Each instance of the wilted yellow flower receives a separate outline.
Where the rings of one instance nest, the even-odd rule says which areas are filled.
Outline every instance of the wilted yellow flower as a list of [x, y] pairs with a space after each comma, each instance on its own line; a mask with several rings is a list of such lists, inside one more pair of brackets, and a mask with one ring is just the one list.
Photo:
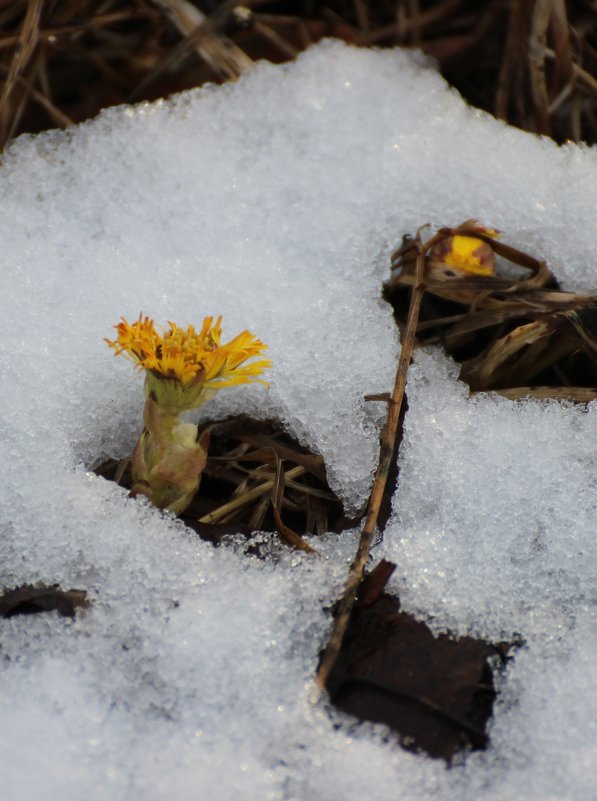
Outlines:
[[[436, 245], [432, 252], [433, 257], [447, 265], [465, 273], [488, 276], [495, 273], [495, 257], [491, 246], [486, 242], [473, 236], [455, 235], [445, 239]], [[480, 232], [493, 237], [497, 235], [496, 230], [479, 228]]]

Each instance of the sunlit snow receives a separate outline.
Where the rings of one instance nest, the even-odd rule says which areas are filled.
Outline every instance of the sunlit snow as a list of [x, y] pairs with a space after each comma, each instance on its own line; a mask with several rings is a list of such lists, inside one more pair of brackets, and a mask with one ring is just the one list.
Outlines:
[[379, 727], [337, 725], [342, 716], [310, 701], [314, 670], [359, 532], [330, 535], [317, 543], [323, 559], [286, 552], [276, 561], [248, 558], [241, 547], [214, 549], [176, 522], [88, 471], [101, 457], [127, 455], [140, 429], [142, 378], [102, 342], [121, 315], [198, 323], [209, 313], [223, 314], [226, 338], [247, 327], [269, 344], [274, 366], [269, 390], [256, 386], [223, 391], [203, 414], [240, 412], [282, 419], [290, 432], [326, 457], [333, 486], [353, 512], [365, 503], [375, 465], [383, 404], [364, 402], [363, 395], [390, 390], [399, 346], [391, 311], [379, 297], [393, 247], [422, 224], [448, 225], [473, 217], [504, 231], [506, 241], [546, 259], [566, 288], [596, 290], [597, 152], [584, 147], [563, 147], [514, 130], [468, 107], [419, 55], [398, 50], [377, 53], [324, 42], [287, 66], [260, 65], [234, 85], [197, 90], [157, 104], [115, 109], [72, 131], [20, 138], [5, 154], [0, 172], [1, 209], [0, 582], [4, 588], [38, 580], [88, 590], [93, 607], [72, 621], [51, 614], [7, 619], [0, 623], [0, 798], [4, 801], [292, 800], [463, 801], [588, 801], [597, 787], [597, 566], [595, 450], [596, 408], [469, 396], [450, 360], [432, 349], [418, 354], [411, 374], [401, 476], [391, 521], [373, 556], [391, 558], [398, 566], [391, 585], [410, 609], [437, 629], [526, 642], [501, 681], [488, 751], [469, 755], [454, 767], [400, 750]]

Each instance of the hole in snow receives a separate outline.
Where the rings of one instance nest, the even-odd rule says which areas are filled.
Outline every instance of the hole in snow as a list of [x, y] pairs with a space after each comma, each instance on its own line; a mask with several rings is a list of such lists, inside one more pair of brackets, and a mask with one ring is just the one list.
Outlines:
[[[474, 391], [495, 391], [512, 399], [527, 397], [565, 399], [586, 403], [597, 398], [597, 296], [561, 291], [556, 279], [545, 263], [496, 239], [494, 233], [470, 221], [454, 229], [442, 229], [426, 243], [408, 236], [392, 258], [392, 276], [384, 287], [384, 297], [393, 306], [396, 320], [401, 329], [405, 326], [416, 272], [417, 254], [421, 248], [425, 251], [424, 291], [416, 330], [417, 340], [423, 344], [440, 344], [461, 366], [460, 378]], [[458, 240], [475, 243], [486, 250], [486, 264], [472, 254], [457, 253]], [[450, 260], [458, 266], [447, 271], [445, 262]]]
[[361, 719], [385, 724], [398, 734], [401, 745], [411, 751], [422, 751], [433, 757], [445, 759], [449, 764], [462, 749], [480, 750], [488, 745], [487, 727], [492, 715], [495, 698], [494, 671], [504, 668], [513, 643], [493, 643], [470, 637], [455, 638], [447, 634], [434, 635], [426, 624], [400, 609], [399, 597], [386, 593], [384, 588], [396, 565], [383, 560], [362, 581], [339, 656], [328, 679], [327, 688], [333, 704], [341, 711]]
[[[310, 548], [302, 539], [302, 535], [319, 535], [329, 532], [338, 532], [355, 525], [359, 521], [345, 517], [343, 505], [328, 485], [324, 460], [292, 439], [276, 421], [257, 421], [246, 416], [238, 416], [223, 421], [203, 424], [202, 430], [209, 429], [211, 434], [207, 463], [202, 475], [200, 486], [190, 505], [179, 517], [203, 538], [217, 544], [239, 534], [249, 536], [258, 531], [277, 532], [280, 539], [291, 547]], [[130, 461], [109, 459], [98, 466], [93, 472], [130, 490], [131, 484]]]

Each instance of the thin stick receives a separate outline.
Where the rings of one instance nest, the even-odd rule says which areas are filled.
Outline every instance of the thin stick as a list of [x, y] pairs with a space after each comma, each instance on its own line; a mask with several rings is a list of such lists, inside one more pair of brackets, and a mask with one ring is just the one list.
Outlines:
[[434, 241], [435, 237], [424, 246], [419, 245], [419, 251], [416, 264], [415, 283], [412, 292], [407, 323], [398, 364], [394, 388], [388, 407], [388, 414], [381, 438], [379, 461], [369, 501], [367, 514], [361, 535], [357, 552], [350, 569], [344, 592], [338, 606], [338, 610], [328, 642], [316, 676], [319, 692], [324, 691], [331, 671], [339, 654], [355, 600], [358, 587], [362, 579], [375, 533], [381, 504], [390, 469], [397, 436], [399, 420], [419, 315], [421, 300], [425, 290], [423, 283], [425, 264], [425, 253]]

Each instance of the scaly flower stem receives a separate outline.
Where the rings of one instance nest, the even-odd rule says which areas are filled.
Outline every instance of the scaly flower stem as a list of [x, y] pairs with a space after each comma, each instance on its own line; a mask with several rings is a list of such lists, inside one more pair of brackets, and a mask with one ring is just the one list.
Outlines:
[[206, 464], [209, 435], [207, 431], [198, 439], [197, 425], [180, 422], [180, 414], [162, 409], [151, 393], [147, 396], [144, 412], [144, 429], [136, 445], [132, 462], [133, 485], [131, 490], [133, 495], [145, 495], [158, 507], [179, 514], [187, 507], [199, 486], [201, 474]]

